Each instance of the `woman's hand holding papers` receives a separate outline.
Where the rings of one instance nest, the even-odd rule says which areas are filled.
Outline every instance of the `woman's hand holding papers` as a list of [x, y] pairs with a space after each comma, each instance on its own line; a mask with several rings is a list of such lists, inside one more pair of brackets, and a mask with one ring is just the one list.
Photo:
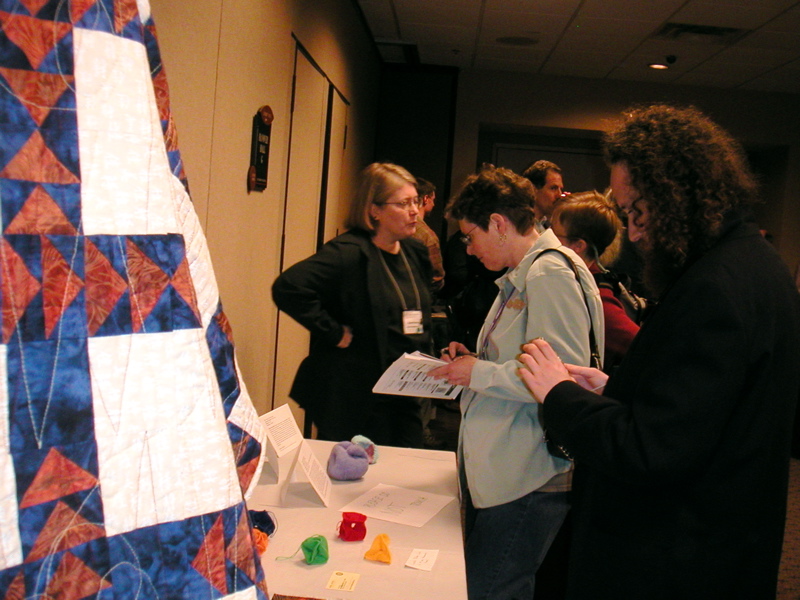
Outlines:
[[[448, 361], [448, 364], [436, 368], [428, 372], [429, 376], [439, 379], [445, 379], [448, 383], [456, 385], [469, 386], [471, 377], [471, 373], [475, 363], [478, 359], [467, 351], [467, 353], [458, 355], [454, 358], [442, 356], [443, 360]], [[465, 350], [467, 349], [461, 345]]]

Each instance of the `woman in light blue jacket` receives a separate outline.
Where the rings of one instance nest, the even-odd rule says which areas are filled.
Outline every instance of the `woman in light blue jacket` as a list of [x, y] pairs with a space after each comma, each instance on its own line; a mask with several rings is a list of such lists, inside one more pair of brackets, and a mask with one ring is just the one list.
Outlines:
[[535, 227], [532, 184], [507, 169], [489, 166], [468, 178], [448, 208], [448, 216], [457, 220], [469, 253], [478, 257], [489, 270], [508, 269], [497, 281], [499, 293], [485, 321], [474, 350], [452, 341], [442, 354], [449, 363], [430, 374], [467, 388], [462, 392], [459, 455], [462, 489], [466, 510], [465, 553], [470, 600], [532, 598], [536, 571], [569, 510], [567, 495], [570, 485], [571, 461], [549, 454], [540, 424], [537, 404], [517, 374], [521, 346], [534, 338], [545, 338], [566, 362], [590, 366], [592, 350], [604, 348], [603, 308], [594, 279], [579, 256], [561, 244], [550, 229], [540, 234]]

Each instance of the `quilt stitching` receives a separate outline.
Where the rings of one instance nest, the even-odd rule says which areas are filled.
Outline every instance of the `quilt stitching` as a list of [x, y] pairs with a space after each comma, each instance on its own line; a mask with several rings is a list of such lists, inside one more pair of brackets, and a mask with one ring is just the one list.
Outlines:
[[[3, 420], [2, 477], [16, 489], [2, 492], [3, 529], [0, 533], [0, 597], [98, 598], [109, 594], [141, 597], [222, 597], [252, 588], [253, 597], [267, 599], [264, 575], [253, 544], [243, 495], [253, 484], [259, 469], [263, 435], [236, 368], [231, 330], [218, 299], [212, 316], [209, 293], [215, 289], [205, 246], [183, 204], [178, 207], [170, 176], [189, 192], [169, 108], [168, 88], [151, 19], [142, 24], [136, 0], [0, 0], [0, 107], [5, 119], [0, 128], [0, 306], [2, 310], [2, 347], [6, 392], [0, 396]], [[76, 72], [76, 42], [96, 53], [105, 42], [96, 33], [125, 41], [112, 46], [117, 53], [134, 52], [149, 66], [150, 91], [132, 101], [150, 105], [161, 135], [160, 148], [149, 140], [151, 123], [124, 122], [130, 134], [81, 130], [82, 76]], [[176, 443], [179, 456], [187, 437], [168, 440], [173, 431], [189, 437], [215, 422], [228, 444], [231, 466], [215, 470], [228, 506], [163, 522], [158, 515], [173, 513], [172, 502], [206, 508], [218, 501], [198, 490], [180, 499], [176, 491], [155, 482], [170, 475], [164, 461]], [[142, 384], [128, 377], [128, 370], [158, 344], [177, 344], [175, 351], [196, 362], [190, 382], [166, 388], [188, 396], [166, 428], [152, 427], [160, 418], [137, 419], [132, 403]], [[81, 147], [121, 148], [127, 140], [163, 159], [169, 176], [158, 175], [158, 160], [119, 165], [128, 178], [116, 182], [120, 190], [132, 176], [156, 182], [143, 190], [142, 204], [99, 204], [115, 194], [108, 179], [97, 181], [95, 168], [111, 169], [114, 157], [91, 155], [83, 165]], [[107, 528], [128, 493], [144, 519], [156, 522], [116, 534]], [[125, 456], [123, 443], [140, 458], [138, 466], [107, 462], [109, 456]], [[127, 480], [105, 471], [112, 465], [137, 469]], [[204, 475], [188, 456], [182, 463], [198, 479]], [[101, 386], [98, 368], [115, 373]], [[89, 123], [114, 124], [105, 115]], [[135, 339], [152, 340], [152, 344], [130, 343]], [[167, 383], [165, 366], [158, 380]], [[113, 358], [102, 355], [113, 347]]]

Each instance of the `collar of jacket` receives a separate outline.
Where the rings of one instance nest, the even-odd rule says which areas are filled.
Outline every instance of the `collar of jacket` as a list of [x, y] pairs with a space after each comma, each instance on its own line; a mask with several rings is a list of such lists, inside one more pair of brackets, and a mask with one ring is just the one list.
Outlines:
[[540, 253], [551, 248], [559, 248], [562, 244], [550, 228], [542, 233], [526, 253], [520, 262], [515, 268], [508, 271], [496, 281], [499, 288], [503, 289], [506, 281], [517, 289], [518, 292], [522, 292], [526, 286], [526, 280], [531, 264]]

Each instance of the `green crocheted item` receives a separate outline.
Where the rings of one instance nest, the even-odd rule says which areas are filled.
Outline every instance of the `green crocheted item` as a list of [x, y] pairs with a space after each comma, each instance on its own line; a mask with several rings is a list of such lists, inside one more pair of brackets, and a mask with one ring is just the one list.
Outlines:
[[298, 549], [292, 556], [276, 557], [276, 560], [284, 560], [293, 558], [298, 551], [302, 550], [307, 564], [312, 565], [318, 565], [327, 563], [329, 556], [328, 544], [326, 538], [322, 535], [314, 535], [304, 540]]

